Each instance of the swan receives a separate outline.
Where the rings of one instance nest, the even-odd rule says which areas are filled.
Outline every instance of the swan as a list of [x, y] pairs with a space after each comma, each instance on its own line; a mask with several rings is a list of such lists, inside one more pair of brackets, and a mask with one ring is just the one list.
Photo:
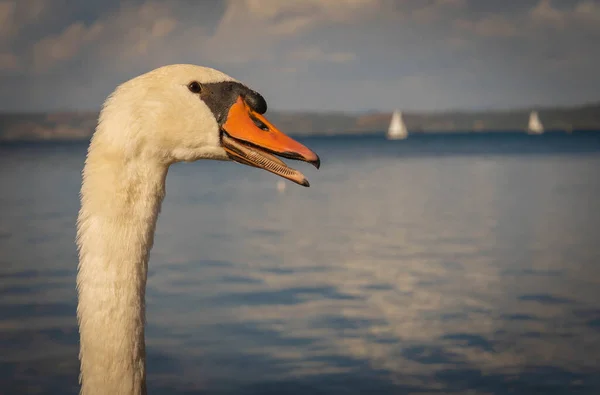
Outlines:
[[320, 159], [314, 152], [281, 132], [264, 117], [268, 105], [260, 94], [220, 71], [195, 65], [178, 64], [161, 67], [122, 83], [104, 102], [95, 131], [90, 142], [83, 170], [76, 240], [79, 258], [77, 277], [78, 306], [77, 312], [80, 340], [80, 395], [146, 395], [145, 328], [145, 294], [149, 253], [153, 244], [155, 226], [165, 193], [165, 181], [169, 166], [176, 162], [190, 162], [202, 159], [231, 160], [268, 171], [306, 187], [310, 185], [302, 173], [289, 167], [274, 155], [307, 162], [319, 169]]

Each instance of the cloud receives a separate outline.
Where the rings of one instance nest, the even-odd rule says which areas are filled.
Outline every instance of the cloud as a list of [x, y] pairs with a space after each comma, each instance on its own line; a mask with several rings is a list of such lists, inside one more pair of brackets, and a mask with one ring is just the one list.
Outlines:
[[[600, 96], [597, 70], [600, 65], [597, 43], [600, 38], [600, 2], [589, 0], [558, 1], [540, 0], [521, 3], [471, 2], [464, 0], [215, 0], [199, 2], [146, 0], [70, 2], [55, 0], [0, 1], [0, 107], [39, 106], [81, 107], [96, 108], [116, 84], [143, 72], [169, 63], [196, 63], [218, 68], [248, 83], [274, 100], [274, 108], [305, 109], [335, 109], [394, 108], [399, 101], [406, 107], [429, 109], [470, 106], [508, 106], [525, 98], [550, 102], [587, 100]], [[49, 92], [64, 92], [59, 99]]]
[[560, 28], [564, 28], [566, 21], [567, 17], [566, 12], [562, 12], [554, 8], [549, 0], [541, 0], [529, 13], [532, 20], [539, 23], [545, 24], [549, 24], [555, 27]]
[[541, 25], [561, 30], [568, 28], [577, 33], [582, 30], [600, 32], [600, 6], [597, 1], [584, 0], [577, 2], [572, 8], [558, 8], [554, 6], [554, 3], [549, 0], [540, 0], [535, 7], [532, 8], [528, 15], [532, 21]]
[[384, 3], [380, 0], [290, 0], [286, 1], [270, 0], [231, 0], [226, 3], [226, 9], [213, 36], [208, 41], [205, 48], [212, 58], [219, 62], [230, 63], [242, 63], [252, 61], [273, 61], [272, 49], [287, 40], [297, 41], [300, 36], [324, 25], [331, 27], [338, 25], [348, 25], [357, 20], [363, 20], [376, 15]]
[[61, 34], [45, 38], [36, 43], [33, 48], [34, 64], [34, 68], [38, 71], [48, 70], [61, 62], [72, 59], [85, 44], [95, 41], [102, 33], [104, 26], [100, 23], [96, 23], [91, 26], [87, 27], [81, 22], [77, 22], [66, 28]]
[[413, 9], [408, 15], [413, 20], [423, 23], [432, 23], [440, 20], [447, 16], [449, 12], [453, 11], [460, 10], [466, 6], [466, 0], [436, 0], [430, 3], [424, 2], [420, 2], [418, 8]]
[[39, 19], [47, 7], [47, 2], [43, 0], [13, 0], [11, 1], [5, 0], [0, 2], [0, 39], [3, 41], [10, 39], [17, 35], [22, 29], [26, 28], [32, 23]]
[[33, 47], [33, 63], [35, 72], [47, 72], [78, 57], [85, 56], [95, 61], [99, 60], [104, 62], [108, 59], [116, 60], [122, 65], [128, 66], [140, 56], [147, 55], [152, 47], [164, 44], [163, 39], [176, 29], [177, 21], [173, 15], [170, 8], [159, 2], [152, 1], [136, 6], [127, 5], [114, 12], [106, 15], [87, 26], [81, 22], [76, 22], [70, 25], [58, 34], [45, 37], [36, 42]]
[[458, 29], [481, 36], [488, 37], [511, 37], [516, 36], [519, 32], [517, 26], [502, 16], [498, 15], [493, 15], [475, 21], [460, 19], [455, 22], [455, 25]]
[[297, 50], [293, 51], [288, 54], [288, 59], [292, 62], [322, 62], [345, 63], [353, 60], [356, 58], [356, 54], [349, 52], [326, 52], [318, 46], [310, 46]]
[[[383, 7], [383, 2], [379, 0], [289, 0], [284, 2], [276, 0], [249, 0], [243, 1], [229, 0], [229, 7], [246, 9], [256, 19], [270, 23], [273, 29], [281, 33], [294, 33], [319, 23], [350, 23], [355, 20], [364, 18], [366, 14], [378, 12]], [[286, 26], [293, 26], [295, 30], [290, 30]]]
[[12, 1], [2, 1], [0, 4], [0, 36], [4, 39], [8, 38], [13, 35], [16, 27], [12, 20], [13, 20], [16, 8], [16, 3]]
[[18, 68], [19, 64], [19, 60], [17, 56], [15, 54], [11, 53], [0, 53], [0, 70], [15, 70]]
[[475, 15], [465, 16], [456, 20], [453, 25], [459, 31], [481, 37], [518, 37], [530, 39], [545, 37], [552, 31], [568, 35], [577, 34], [583, 31], [600, 31], [600, 26], [595, 22], [600, 22], [600, 6], [597, 2], [586, 0], [572, 3], [571, 7], [557, 8], [551, 0], [540, 0], [524, 13], [511, 14], [501, 13], [486, 13], [482, 15]]
[[0, 1], [0, 72], [16, 72], [23, 62], [15, 47], [15, 42], [23, 31], [30, 28], [42, 20], [42, 16], [47, 8], [47, 3], [43, 0], [24, 0], [14, 1]]
[[574, 10], [574, 15], [577, 20], [590, 24], [589, 26], [597, 30], [600, 30], [600, 4], [597, 2], [591, 1], [582, 1], [578, 3]]

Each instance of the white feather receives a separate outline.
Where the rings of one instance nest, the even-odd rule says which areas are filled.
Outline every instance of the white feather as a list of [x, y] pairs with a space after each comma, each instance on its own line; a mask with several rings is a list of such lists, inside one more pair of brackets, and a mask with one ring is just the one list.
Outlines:
[[175, 162], [203, 159], [228, 160], [225, 151], [220, 147], [218, 125], [209, 108], [186, 88], [190, 81], [208, 83], [234, 80], [217, 70], [191, 65], [173, 65], [160, 68], [131, 80], [118, 87], [106, 101], [101, 112], [98, 125], [90, 144], [84, 169], [81, 193], [81, 205], [77, 225], [77, 241], [79, 252], [77, 283], [79, 297], [77, 313], [80, 331], [81, 395], [140, 395], [146, 393], [145, 379], [144, 306], [148, 256], [153, 243], [156, 222], [165, 193], [165, 180], [169, 165]]

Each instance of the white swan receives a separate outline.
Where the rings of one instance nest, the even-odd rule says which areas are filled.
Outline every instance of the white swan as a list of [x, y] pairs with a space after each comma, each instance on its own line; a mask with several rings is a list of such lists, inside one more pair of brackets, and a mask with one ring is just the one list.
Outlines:
[[231, 160], [267, 170], [304, 186], [309, 184], [301, 173], [288, 167], [271, 154], [305, 161], [319, 167], [319, 156], [279, 131], [261, 115], [266, 111], [266, 102], [259, 94], [217, 70], [191, 65], [172, 65], [160, 68], [126, 82], [117, 88], [104, 104], [96, 130], [91, 140], [83, 173], [80, 210], [77, 225], [79, 260], [77, 280], [78, 298], [77, 312], [80, 335], [80, 371], [81, 395], [137, 395], [146, 393], [144, 322], [145, 318], [145, 292], [149, 252], [152, 246], [156, 221], [165, 192], [165, 180], [169, 165], [175, 162], [204, 159]]

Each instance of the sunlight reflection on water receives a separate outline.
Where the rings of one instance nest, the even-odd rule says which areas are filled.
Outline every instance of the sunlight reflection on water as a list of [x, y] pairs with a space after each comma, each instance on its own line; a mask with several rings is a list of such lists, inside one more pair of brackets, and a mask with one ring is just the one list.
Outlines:
[[[321, 171], [306, 171], [313, 187], [306, 189], [290, 185], [280, 194], [274, 176], [230, 163], [200, 163], [173, 166], [167, 180], [167, 192], [151, 257], [147, 298], [148, 376], [150, 393], [172, 393], [233, 391], [246, 393], [398, 391], [525, 393], [541, 390], [596, 392], [600, 387], [600, 305], [597, 228], [600, 218], [597, 202], [600, 194], [598, 154], [559, 154], [550, 150], [542, 155], [487, 155], [485, 145], [479, 155], [394, 155], [384, 143], [373, 139], [350, 143], [336, 138], [307, 141], [324, 159]], [[77, 339], [74, 283], [76, 256], [73, 242], [80, 172], [85, 146], [48, 148], [32, 147], [1, 151], [0, 168], [2, 219], [0, 226], [0, 345], [0, 387], [16, 392], [77, 393]]]

